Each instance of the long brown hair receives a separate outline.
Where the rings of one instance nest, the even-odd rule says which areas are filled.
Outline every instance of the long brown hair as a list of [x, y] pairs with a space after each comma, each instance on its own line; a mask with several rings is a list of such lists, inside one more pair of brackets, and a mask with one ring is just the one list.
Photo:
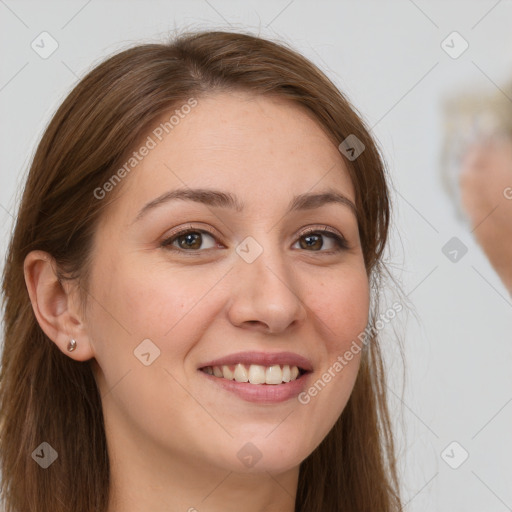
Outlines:
[[[284, 44], [242, 33], [206, 31], [182, 33], [166, 44], [138, 44], [107, 59], [81, 79], [52, 118], [38, 146], [27, 178], [3, 273], [4, 341], [0, 379], [0, 435], [2, 490], [6, 512], [106, 512], [109, 494], [109, 464], [101, 401], [89, 361], [79, 363], [64, 355], [40, 328], [33, 311], [24, 278], [23, 263], [30, 250], [46, 251], [55, 259], [59, 280], [72, 279], [77, 281], [85, 309], [92, 240], [100, 216], [119, 191], [119, 187], [100, 203], [93, 192], [111, 177], [129, 151], [163, 113], [193, 97], [198, 98], [213, 91], [238, 89], [283, 97], [307, 108], [336, 146], [352, 134], [366, 147], [357, 159], [345, 158], [355, 190], [360, 237], [368, 276], [375, 282], [382, 273], [382, 255], [388, 236], [390, 205], [385, 167], [378, 148], [358, 114], [339, 90], [316, 66]], [[363, 511], [398, 512], [401, 507], [395, 448], [386, 398], [385, 374], [376, 330], [362, 355], [359, 373], [352, 394], [342, 414], [325, 439], [301, 464], [295, 510], [299, 512]], [[58, 452], [58, 462], [43, 470], [32, 460], [31, 453], [45, 440]], [[371, 318], [377, 318], [376, 304], [372, 305]]]

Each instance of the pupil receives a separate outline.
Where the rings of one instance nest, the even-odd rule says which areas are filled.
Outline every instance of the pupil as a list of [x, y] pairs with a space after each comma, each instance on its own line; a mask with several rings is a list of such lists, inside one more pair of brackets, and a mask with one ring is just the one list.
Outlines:
[[[306, 244], [307, 247], [313, 247], [314, 244], [320, 240], [320, 244], [318, 248], [321, 248], [322, 245], [320, 237], [317, 235], [308, 235], [303, 238], [307, 241]], [[317, 239], [315, 240], [311, 241], [313, 240], [311, 239]], [[312, 242], [312, 243], [309, 242], [313, 241]]]
[[190, 247], [194, 248], [198, 248], [197, 247], [193, 247], [187, 242], [192, 242], [192, 243], [196, 242], [196, 246], [199, 238], [200, 238], [200, 234], [196, 233], [191, 233], [193, 234], [187, 234], [182, 236], [182, 239], [185, 243], [181, 245], [190, 248]]

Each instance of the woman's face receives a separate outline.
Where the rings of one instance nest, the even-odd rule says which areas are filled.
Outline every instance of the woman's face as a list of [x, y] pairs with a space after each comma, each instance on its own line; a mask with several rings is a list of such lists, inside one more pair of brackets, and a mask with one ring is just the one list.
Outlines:
[[[155, 143], [143, 138], [149, 148], [129, 170], [119, 196], [103, 217], [95, 238], [87, 330], [96, 358], [95, 372], [102, 396], [107, 434], [111, 448], [122, 450], [136, 445], [141, 458], [177, 460], [235, 471], [283, 471], [299, 465], [325, 437], [345, 407], [356, 378], [360, 356], [353, 343], [368, 324], [369, 287], [360, 244], [357, 219], [349, 202], [355, 202], [354, 191], [343, 158], [309, 114], [289, 102], [243, 93], [217, 93], [203, 98], [170, 129], [147, 133]], [[320, 197], [295, 197], [326, 192], [337, 193], [349, 201], [325, 201]], [[189, 196], [166, 200], [143, 208], [160, 196], [178, 190]], [[311, 370], [294, 381], [278, 384], [266, 383], [294, 379], [294, 366]], [[229, 369], [215, 368], [210, 376], [205, 366], [221, 366], [224, 361]], [[252, 381], [265, 383], [243, 383], [246, 371]], [[233, 197], [239, 210], [224, 198]], [[350, 361], [343, 355], [353, 347]]]

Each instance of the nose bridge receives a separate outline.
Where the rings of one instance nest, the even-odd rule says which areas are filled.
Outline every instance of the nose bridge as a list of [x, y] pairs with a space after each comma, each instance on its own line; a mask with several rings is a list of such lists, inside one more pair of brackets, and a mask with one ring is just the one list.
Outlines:
[[294, 322], [302, 321], [306, 317], [306, 312], [294, 274], [287, 265], [285, 254], [282, 247], [267, 234], [258, 237], [260, 241], [250, 236], [246, 237], [236, 249], [235, 269], [234, 276], [236, 283], [233, 289], [230, 311], [231, 321], [237, 325], [241, 325], [247, 322], [252, 325], [256, 322], [264, 324], [272, 332], [281, 331]]

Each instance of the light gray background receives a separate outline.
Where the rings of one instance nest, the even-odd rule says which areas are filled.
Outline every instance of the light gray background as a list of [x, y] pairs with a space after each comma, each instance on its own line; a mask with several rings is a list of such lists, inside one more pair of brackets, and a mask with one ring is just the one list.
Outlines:
[[[384, 150], [394, 185], [395, 223], [389, 260], [417, 314], [397, 320], [395, 327], [401, 333], [407, 356], [407, 387], [401, 403], [400, 365], [392, 330], [386, 329], [384, 338], [393, 372], [389, 388], [401, 452], [400, 465], [407, 511], [476, 512], [500, 512], [512, 509], [512, 301], [464, 223], [456, 219], [454, 207], [441, 186], [439, 166], [442, 119], [440, 99], [476, 87], [494, 90], [512, 77], [512, 6], [510, 1], [429, 2], [425, 0], [312, 2], [296, 0], [245, 2], [206, 0], [163, 2], [80, 1], [50, 2], [0, 0], [0, 37], [3, 50], [0, 82], [1, 136], [2, 154], [0, 204], [2, 256], [5, 251], [17, 204], [17, 194], [41, 133], [54, 110], [84, 72], [113, 52], [138, 41], [160, 40], [175, 28], [249, 29], [264, 36], [282, 38], [317, 64], [335, 81], [365, 118]], [[457, 31], [469, 42], [469, 49], [457, 59], [450, 58], [440, 44], [452, 31]], [[46, 60], [31, 49], [31, 42], [45, 30], [59, 42], [58, 50]], [[457, 469], [452, 469], [440, 454], [454, 440], [469, 453], [469, 458]], [[440, 250], [455, 235], [470, 249], [458, 263], [451, 263]], [[457, 461], [461, 448], [456, 448], [447, 457]], [[403, 411], [405, 431], [401, 428], [400, 407]]]

